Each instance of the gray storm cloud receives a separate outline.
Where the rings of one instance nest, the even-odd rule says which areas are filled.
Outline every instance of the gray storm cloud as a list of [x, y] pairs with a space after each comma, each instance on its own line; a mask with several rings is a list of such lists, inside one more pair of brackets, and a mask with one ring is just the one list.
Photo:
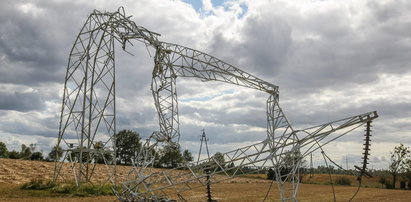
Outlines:
[[[181, 44], [206, 52], [280, 87], [280, 103], [285, 113], [296, 128], [314, 125], [368, 111], [379, 110], [381, 117], [375, 121], [376, 140], [383, 142], [411, 144], [409, 136], [410, 127], [411, 79], [410, 57], [411, 49], [410, 37], [411, 29], [410, 15], [411, 1], [393, 1], [375, 2], [369, 1], [347, 2], [334, 1], [294, 3], [290, 1], [233, 1], [218, 8], [194, 9], [190, 4], [180, 1], [123, 1], [119, 2], [95, 1], [19, 1], [5, 0], [0, 9], [0, 141], [10, 140], [10, 144], [30, 140], [52, 145], [58, 130], [59, 110], [68, 54], [78, 32], [89, 14], [95, 9], [113, 11], [122, 5], [136, 23], [161, 34], [160, 40]], [[227, 150], [243, 143], [262, 140], [265, 135], [265, 105], [266, 95], [218, 83], [210, 84], [195, 80], [177, 80], [177, 92], [180, 99], [180, 112], [182, 140], [193, 147], [199, 140], [200, 130], [205, 128], [217, 148], [222, 148], [221, 144], [228, 143]], [[136, 56], [123, 53], [119, 45], [116, 50], [118, 123], [117, 129], [132, 129], [146, 135], [159, 128], [150, 90], [153, 51], [149, 52], [143, 44], [136, 43], [126, 48]]]

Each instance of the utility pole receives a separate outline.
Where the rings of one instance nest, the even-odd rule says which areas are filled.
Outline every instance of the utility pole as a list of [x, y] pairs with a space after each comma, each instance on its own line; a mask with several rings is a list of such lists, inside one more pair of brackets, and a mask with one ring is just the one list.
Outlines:
[[[211, 178], [211, 171], [208, 169], [205, 170], [206, 176], [206, 190], [207, 202], [215, 202], [217, 201], [212, 199], [211, 183], [212, 185]], [[202, 133], [200, 141], [200, 147], [198, 156], [197, 165], [199, 164], [201, 152], [202, 151], [203, 141], [205, 144], [205, 146], [207, 154], [208, 159], [210, 159], [209, 151], [207, 141], [208, 143], [208, 140], [205, 133], [205, 129], [202, 129]]]
[[205, 142], [206, 151], [207, 153], [207, 157], [210, 158], [208, 147], [208, 144], [207, 143], [208, 139], [206, 138], [205, 129], [202, 129], [202, 133], [200, 141], [201, 141], [200, 143], [200, 147], [198, 157], [197, 164], [197, 166], [200, 159], [201, 152], [202, 150], [203, 142]]
[[313, 166], [312, 157], [312, 153], [310, 153], [310, 177], [314, 176], [313, 175]]

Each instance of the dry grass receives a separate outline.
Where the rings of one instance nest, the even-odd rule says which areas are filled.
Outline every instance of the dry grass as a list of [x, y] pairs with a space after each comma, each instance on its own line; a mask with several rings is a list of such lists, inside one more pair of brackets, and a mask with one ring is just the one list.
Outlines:
[[62, 197], [62, 195], [54, 194], [56, 195], [41, 191], [24, 190], [20, 189], [20, 185], [16, 184], [10, 184], [0, 183], [0, 201], [15, 202], [13, 201], [24, 202], [56, 202], [54, 201], [71, 202], [85, 201], [96, 202], [112, 202], [117, 198], [114, 196], [108, 196], [86, 197]]
[[[330, 179], [328, 174], [314, 174], [311, 178], [308, 174], [303, 177], [303, 183], [314, 184], [318, 184], [327, 185], [331, 184]], [[363, 177], [362, 180], [362, 187], [371, 188], [381, 188], [382, 185], [378, 182], [380, 178], [381, 177], [375, 176], [371, 178]], [[333, 182], [335, 183], [336, 179], [340, 177], [344, 177], [348, 178], [351, 182], [352, 187], [353, 186], [358, 186], [357, 176], [349, 175], [345, 175], [333, 174], [332, 177]]]
[[[302, 183], [307, 184], [331, 185], [330, 179], [328, 174], [315, 174], [311, 177], [308, 175], [304, 175], [302, 179]], [[382, 188], [382, 185], [378, 182], [381, 178], [379, 176], [375, 176], [371, 178], [363, 177], [362, 180], [362, 187], [369, 188]], [[346, 177], [351, 181], [351, 185], [353, 186], [357, 186], [358, 184], [357, 180], [357, 176], [350, 175], [346, 175], [332, 174], [332, 179], [335, 184], [335, 180], [339, 177]], [[256, 179], [266, 179], [267, 175], [265, 174], [248, 174], [243, 176], [243, 177], [247, 178]], [[396, 186], [399, 187], [399, 181]]]
[[[0, 158], [0, 183], [19, 184], [23, 184], [29, 182], [30, 180], [39, 178], [45, 180], [49, 180], [53, 178], [54, 168], [55, 164], [54, 162], [32, 161], [26, 160], [4, 159]], [[92, 179], [93, 182], [100, 183], [106, 182], [108, 178], [109, 172], [104, 164], [97, 164]], [[127, 178], [127, 176], [132, 167], [128, 166], [116, 166], [116, 173], [119, 181], [122, 181]], [[266, 181], [261, 179], [241, 178], [234, 178], [236, 179], [231, 179], [227, 182], [234, 183], [263, 183]], [[70, 164], [66, 163], [65, 164], [62, 169], [61, 173], [64, 179], [71, 181], [74, 179]], [[168, 169], [160, 169], [154, 168], [149, 171], [152, 172], [157, 172], [162, 171]], [[221, 178], [218, 175], [217, 178]]]
[[[29, 161], [5, 159], [0, 159], [0, 201], [95, 201], [102, 202], [115, 200], [115, 196], [81, 197], [62, 197], [58, 195], [48, 195], [38, 191], [31, 191], [18, 189], [22, 184], [28, 182], [34, 178], [51, 179], [54, 171], [54, 163], [48, 162]], [[212, 185], [213, 197], [219, 201], [234, 201], [238, 202], [243, 201], [262, 201], [270, 185], [270, 181], [264, 180], [265, 174], [247, 175], [248, 178], [237, 178], [231, 179], [223, 183]], [[305, 176], [302, 182], [315, 184], [301, 184], [298, 197], [299, 201], [333, 201], [332, 187], [328, 185], [329, 181], [328, 175], [314, 175], [314, 177]], [[407, 190], [392, 190], [376, 188], [361, 188], [354, 201], [411, 201], [411, 191]], [[336, 197], [337, 201], [348, 201], [355, 192], [357, 187], [353, 186], [335, 186]], [[184, 192], [183, 195], [188, 201], [206, 201], [205, 187], [201, 187], [188, 192]], [[276, 184], [273, 184], [266, 201], [279, 201], [279, 198]], [[107, 172], [104, 165], [97, 165], [95, 178], [100, 180], [105, 178]], [[363, 187], [382, 187], [378, 182], [378, 178], [373, 178], [369, 179], [364, 179]], [[121, 179], [125, 177], [130, 169], [128, 166], [118, 166], [117, 172]], [[64, 175], [68, 178], [72, 178], [68, 168], [65, 168]], [[351, 185], [356, 185], [356, 181], [355, 176], [348, 176], [353, 184]], [[333, 175], [334, 179], [340, 175]]]
[[[246, 183], [224, 184], [216, 184], [212, 186], [213, 195], [213, 199], [223, 202], [228, 202], [232, 201], [239, 202], [247, 202], [262, 201], [269, 187], [269, 183], [260, 183], [256, 184], [250, 183]], [[117, 199], [113, 196], [85, 197], [72, 197], [58, 198], [49, 196], [45, 197], [33, 196], [28, 195], [19, 189], [17, 185], [11, 185], [0, 184], [0, 201], [92, 201], [101, 202], [112, 201]], [[361, 188], [354, 201], [373, 201], [377, 202], [382, 201], [386, 201], [407, 202], [411, 200], [411, 191], [407, 190], [395, 190], [372, 188]], [[323, 185], [301, 184], [298, 199], [305, 202], [312, 201], [318, 202], [333, 201], [333, 196], [331, 186]], [[336, 186], [335, 189], [337, 201], [348, 201], [356, 191], [356, 187], [342, 186]], [[189, 202], [202, 202], [206, 199], [205, 188], [197, 188], [190, 192], [183, 193], [183, 195]], [[275, 186], [273, 186], [266, 201], [279, 201], [278, 193]]]
[[[242, 201], [246, 202], [257, 201], [262, 201], [269, 187], [269, 184], [238, 184], [234, 186], [223, 184], [217, 184], [213, 186], [213, 193], [218, 201]], [[406, 202], [411, 200], [411, 191], [407, 190], [392, 190], [372, 188], [362, 188], [359, 192], [354, 201], [389, 201], [402, 201]], [[324, 185], [301, 184], [298, 197], [299, 201], [333, 201], [332, 186]], [[356, 187], [340, 186], [335, 186], [336, 197], [337, 201], [347, 201], [352, 197], [356, 190]], [[275, 184], [270, 191], [267, 201], [279, 201], [279, 196]]]

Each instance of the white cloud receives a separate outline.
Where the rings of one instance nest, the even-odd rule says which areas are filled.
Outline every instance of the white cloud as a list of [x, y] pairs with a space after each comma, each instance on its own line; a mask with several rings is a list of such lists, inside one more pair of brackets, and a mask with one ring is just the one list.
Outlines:
[[202, 0], [203, 8], [205, 11], [212, 11], [213, 7], [211, 0]]
[[18, 10], [19, 10], [26, 14], [30, 14], [34, 17], [38, 17], [36, 16], [44, 14], [44, 9], [37, 7], [35, 4], [31, 3], [23, 3], [17, 6]]

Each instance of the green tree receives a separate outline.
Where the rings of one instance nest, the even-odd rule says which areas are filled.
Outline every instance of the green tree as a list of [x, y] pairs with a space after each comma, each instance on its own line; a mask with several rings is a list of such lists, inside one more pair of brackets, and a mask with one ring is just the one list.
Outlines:
[[[294, 152], [286, 152], [284, 158], [283, 156], [282, 162], [279, 169], [280, 175], [282, 181], [289, 180], [291, 179], [287, 179], [287, 178], [293, 169], [294, 167], [299, 166], [299, 169], [304, 169], [306, 166], [306, 160], [304, 160], [300, 152], [298, 150]], [[267, 175], [267, 179], [272, 179], [274, 180], [276, 178], [274, 170], [271, 167], [268, 171]], [[325, 170], [322, 172], [328, 172], [329, 169], [332, 170], [333, 168], [332, 166], [328, 167], [328, 168], [323, 166], [318, 166], [317, 170]], [[302, 179], [303, 175], [304, 174], [300, 173], [300, 182]]]
[[220, 152], [216, 152], [212, 157], [218, 165], [214, 165], [219, 168], [216, 169], [218, 170], [221, 170], [221, 167], [225, 167], [225, 162], [224, 155]]
[[411, 188], [411, 158], [407, 158], [409, 159], [406, 159], [404, 167], [405, 168], [404, 170], [404, 174], [405, 178], [407, 178], [409, 183], [408, 184], [410, 190]]
[[[161, 168], [162, 166], [161, 162], [160, 161], [160, 152], [159, 152], [154, 148], [149, 147], [151, 146], [144, 146], [142, 147], [145, 153], [143, 158], [145, 158], [147, 160], [153, 161], [153, 166], [157, 168]], [[148, 149], [148, 153], [147, 151]]]
[[275, 180], [275, 173], [273, 169], [271, 168], [270, 167], [267, 173], [267, 179], [271, 180]]
[[[91, 153], [87, 151], [87, 147], [83, 146], [83, 147], [78, 146], [70, 153], [71, 159], [72, 161], [76, 162], [80, 162], [80, 158], [83, 163], [86, 162], [91, 163]], [[80, 157], [81, 155], [81, 159]], [[81, 148], [83, 149], [80, 149]]]
[[32, 154], [32, 148], [30, 147], [28, 147], [24, 144], [21, 145], [20, 158], [22, 159], [26, 159], [26, 160], [30, 159], [30, 158]]
[[389, 167], [389, 171], [393, 178], [392, 183], [392, 188], [395, 189], [395, 185], [399, 174], [405, 171], [406, 167], [407, 158], [409, 158], [410, 154], [410, 152], [409, 147], [407, 147], [402, 144], [399, 145], [401, 146], [397, 146], [393, 148], [395, 149], [391, 152], [391, 161]]
[[386, 185], [388, 181], [387, 180], [386, 176], [380, 176], [380, 178], [378, 182], [381, 183], [383, 189], [384, 185]]
[[95, 162], [101, 164], [113, 164], [112, 160], [114, 159], [113, 154], [115, 152], [112, 152], [108, 149], [103, 149], [102, 154], [99, 153], [99, 154], [95, 156]]
[[1, 142], [0, 143], [0, 158], [7, 158], [8, 156], [8, 151], [6, 146], [5, 143]]
[[117, 163], [120, 164], [131, 165], [132, 163], [132, 157], [133, 159], [140, 149], [141, 147], [140, 139], [141, 141], [140, 135], [136, 132], [129, 130], [123, 130], [114, 135], [114, 138], [116, 147], [116, 151]]
[[169, 145], [167, 145], [163, 147], [159, 152], [160, 157], [159, 160], [160, 163], [163, 167], [174, 168], [178, 167], [184, 160], [184, 159], [179, 148], [174, 147]]
[[13, 159], [19, 159], [20, 157], [20, 152], [18, 152], [14, 150], [10, 152], [8, 152], [8, 158]]
[[59, 146], [55, 145], [57, 146], [54, 146], [48, 155], [47, 160], [51, 161], [55, 161], [60, 159], [63, 155], [63, 149]]
[[21, 149], [20, 156], [21, 159], [30, 160], [43, 160], [43, 156], [42, 152], [38, 151], [36, 151], [37, 145], [33, 143], [28, 146], [27, 146], [24, 144], [21, 145]]
[[212, 158], [215, 159], [215, 160], [219, 165], [223, 167], [225, 163], [224, 155], [220, 152], [216, 152], [213, 156]]
[[39, 160], [40, 161], [44, 159], [42, 152], [36, 151], [38, 152], [33, 152], [30, 157], [30, 160]]
[[99, 150], [98, 154], [95, 157], [94, 155], [95, 161], [96, 163], [103, 164], [112, 164], [115, 162], [111, 162], [114, 160], [114, 152], [107, 147], [105, 147], [102, 141], [100, 141], [95, 143], [94, 148], [95, 149]]
[[183, 158], [186, 162], [190, 162], [193, 161], [194, 158], [193, 157], [191, 152], [186, 149], [186, 150], [183, 151]]

